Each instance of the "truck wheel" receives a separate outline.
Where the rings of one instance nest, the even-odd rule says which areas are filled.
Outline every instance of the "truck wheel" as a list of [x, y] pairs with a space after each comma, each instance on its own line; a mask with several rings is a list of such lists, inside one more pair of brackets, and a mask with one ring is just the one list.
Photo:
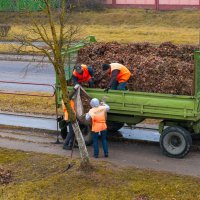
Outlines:
[[175, 158], [182, 158], [188, 154], [192, 145], [192, 139], [190, 134], [188, 131], [181, 127], [167, 127], [163, 132], [160, 138], [160, 144], [163, 154], [165, 154], [167, 156]]
[[108, 132], [116, 132], [124, 126], [124, 123], [117, 122], [107, 121], [107, 128]]
[[[92, 144], [92, 140], [91, 129], [89, 125], [79, 124], [81, 130], [84, 138], [85, 142], [86, 145], [90, 145]], [[65, 140], [67, 136], [67, 129], [66, 127], [62, 129], [61, 130], [61, 136], [63, 140]], [[77, 141], [76, 144], [77, 146]]]
[[84, 138], [85, 142], [85, 144], [89, 146], [90, 145], [92, 144], [92, 138], [91, 127], [88, 125], [83, 124], [79, 124], [80, 128]]

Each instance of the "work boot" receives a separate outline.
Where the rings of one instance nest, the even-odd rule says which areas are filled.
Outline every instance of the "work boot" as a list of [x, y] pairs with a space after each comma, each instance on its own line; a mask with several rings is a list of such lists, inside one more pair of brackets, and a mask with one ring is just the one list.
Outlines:
[[108, 154], [105, 154], [104, 157], [108, 157]]
[[72, 147], [70, 146], [63, 146], [63, 149], [68, 150], [72, 150]]

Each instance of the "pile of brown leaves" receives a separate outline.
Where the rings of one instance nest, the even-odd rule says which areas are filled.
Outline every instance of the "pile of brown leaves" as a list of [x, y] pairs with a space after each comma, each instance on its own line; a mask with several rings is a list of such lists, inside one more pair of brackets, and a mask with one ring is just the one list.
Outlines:
[[84, 110], [84, 113], [90, 112], [88, 111], [91, 109], [90, 104], [91, 98], [87, 97], [84, 93], [81, 93], [81, 98]]
[[[80, 50], [77, 61], [78, 63], [82, 63], [93, 66], [95, 73], [94, 77], [97, 79], [102, 75], [102, 64], [108, 62], [118, 62], [125, 65], [132, 72], [132, 76], [128, 83], [128, 89], [132, 91], [139, 91], [161, 93], [171, 94], [186, 95], [191, 95], [192, 93], [193, 76], [194, 66], [194, 61], [193, 59], [194, 51], [196, 47], [187, 45], [183, 46], [177, 46], [169, 42], [162, 43], [161, 45], [157, 46], [147, 43], [120, 44], [116, 42], [112, 42], [108, 43], [94, 43]], [[106, 88], [109, 81], [109, 77], [105, 76], [102, 81], [96, 84], [96, 88]]]
[[10, 170], [6, 170], [2, 167], [0, 165], [0, 185], [4, 184], [8, 184], [11, 180], [11, 171]]

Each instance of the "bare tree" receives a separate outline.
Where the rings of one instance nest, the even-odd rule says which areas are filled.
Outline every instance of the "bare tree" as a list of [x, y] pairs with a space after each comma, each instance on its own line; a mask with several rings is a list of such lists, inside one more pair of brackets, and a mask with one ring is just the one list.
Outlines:
[[[86, 168], [90, 166], [89, 157], [85, 143], [80, 129], [74, 113], [70, 105], [69, 93], [68, 92], [67, 83], [65, 77], [65, 69], [64, 69], [67, 58], [68, 55], [66, 53], [62, 54], [64, 48], [65, 52], [69, 49], [73, 42], [76, 40], [79, 33], [79, 29], [76, 25], [70, 24], [70, 10], [66, 8], [66, 0], [61, 0], [58, 15], [54, 15], [51, 5], [51, 0], [41, 0], [45, 5], [45, 17], [47, 18], [47, 22], [45, 23], [39, 18], [34, 15], [31, 20], [32, 20], [33, 24], [28, 27], [29, 35], [19, 35], [18, 40], [22, 43], [18, 49], [18, 53], [22, 53], [28, 49], [33, 53], [38, 53], [42, 54], [47, 57], [54, 67], [57, 76], [60, 82], [61, 89], [63, 96], [63, 100], [67, 110], [69, 114], [69, 120], [71, 121], [79, 147], [81, 158], [81, 166]], [[45, 45], [37, 45], [37, 41], [42, 41]], [[38, 3], [38, 0], [34, 0]]]

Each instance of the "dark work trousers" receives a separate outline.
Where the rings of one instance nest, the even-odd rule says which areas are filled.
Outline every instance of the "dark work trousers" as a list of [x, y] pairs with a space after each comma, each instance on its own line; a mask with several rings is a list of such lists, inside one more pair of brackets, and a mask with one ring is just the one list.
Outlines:
[[72, 147], [75, 136], [72, 126], [71, 122], [69, 122], [67, 126], [69, 127], [69, 131], [66, 138], [64, 142], [64, 146], [68, 146]]
[[128, 82], [124, 82], [118, 83], [118, 81], [115, 81], [112, 86], [111, 89], [114, 90], [126, 90], [126, 83]]
[[92, 77], [88, 82], [90, 88], [94, 88], [94, 81]]
[[[104, 130], [100, 132], [102, 141], [102, 145], [104, 152], [104, 156], [108, 156], [108, 152], [107, 137], [106, 139], [107, 135], [107, 130]], [[92, 132], [93, 141], [94, 153], [94, 157], [98, 157], [99, 153], [99, 148], [98, 141], [99, 135], [98, 131], [96, 134], [96, 132]]]

